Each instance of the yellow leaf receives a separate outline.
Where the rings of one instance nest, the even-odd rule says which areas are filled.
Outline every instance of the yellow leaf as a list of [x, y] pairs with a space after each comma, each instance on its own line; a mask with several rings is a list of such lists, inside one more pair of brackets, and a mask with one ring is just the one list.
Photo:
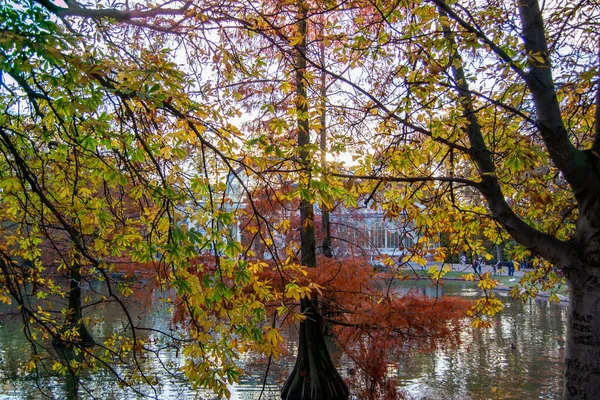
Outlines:
[[291, 226], [291, 221], [288, 219], [284, 219], [278, 224], [277, 229], [282, 231], [282, 233], [287, 233], [289, 230]]
[[322, 289], [326, 289], [324, 287], [319, 285], [315, 283], [311, 283], [307, 286], [310, 288], [316, 290], [319, 294], [321, 297], [323, 294]]
[[439, 280], [443, 278], [446, 274], [446, 273], [450, 271], [450, 266], [445, 266], [441, 268], [437, 265], [433, 265], [428, 271], [428, 273], [432, 279]]
[[395, 265], [395, 261], [394, 259], [390, 257], [387, 257], [382, 260], [382, 262], [383, 264], [388, 267], [393, 267]]
[[497, 285], [497, 281], [493, 280], [488, 277], [484, 277], [483, 280], [482, 278], [478, 284], [478, 287], [485, 290], [492, 289], [496, 287]]
[[296, 32], [290, 39], [290, 45], [292, 46], [296, 46], [300, 44], [303, 38], [303, 36], [298, 32]]
[[25, 370], [28, 372], [34, 371], [36, 369], [36, 365], [35, 361], [32, 360], [25, 366]]

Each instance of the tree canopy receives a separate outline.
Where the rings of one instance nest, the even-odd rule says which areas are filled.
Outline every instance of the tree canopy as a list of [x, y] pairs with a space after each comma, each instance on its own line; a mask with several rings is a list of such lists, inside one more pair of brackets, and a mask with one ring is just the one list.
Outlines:
[[[176, 291], [175, 310], [186, 335], [157, 332], [185, 349], [187, 377], [223, 396], [240, 374], [235, 361], [241, 352], [254, 350], [277, 358], [280, 340], [276, 315], [305, 320], [308, 298], [317, 298], [324, 282], [303, 280], [306, 267], [316, 266], [315, 248], [313, 211], [342, 208], [382, 210], [388, 220], [413, 220], [420, 237], [406, 260], [424, 264], [427, 256], [441, 262], [461, 252], [494, 257], [484, 244], [518, 242], [510, 257], [533, 258], [536, 268], [525, 276], [515, 294], [527, 298], [565, 278], [571, 291], [565, 399], [600, 396], [598, 357], [600, 286], [599, 208], [598, 45], [597, 6], [588, 2], [416, 1], [219, 1], [90, 2], [34, 0], [0, 4], [1, 107], [0, 120], [0, 211], [4, 236], [0, 244], [0, 300], [19, 304], [27, 336], [33, 344], [30, 371], [55, 356], [53, 369], [67, 373], [83, 367], [112, 369], [117, 361], [139, 366], [139, 351], [152, 348], [136, 335], [142, 330], [128, 311], [126, 298], [138, 290], [132, 281], [114, 277], [130, 267], [151, 276], [158, 287]], [[131, 334], [96, 343], [81, 312], [82, 304], [99, 305], [108, 301], [120, 304]], [[474, 325], [484, 325], [502, 305], [490, 292], [470, 309]], [[66, 362], [52, 352], [40, 352], [50, 339], [55, 347], [77, 349]], [[154, 384], [141, 367], [122, 382]], [[82, 282], [103, 287], [90, 299], [82, 298]], [[381, 260], [395, 278], [405, 274], [391, 258]], [[495, 285], [490, 276], [481, 276], [480, 287], [488, 289]], [[373, 326], [363, 320], [345, 320], [347, 326]], [[58, 298], [69, 298], [67, 308], [55, 306]], [[436, 246], [441, 234], [448, 238], [446, 246]], [[244, 239], [233, 227], [244, 227]], [[437, 280], [445, 272], [431, 271]]]

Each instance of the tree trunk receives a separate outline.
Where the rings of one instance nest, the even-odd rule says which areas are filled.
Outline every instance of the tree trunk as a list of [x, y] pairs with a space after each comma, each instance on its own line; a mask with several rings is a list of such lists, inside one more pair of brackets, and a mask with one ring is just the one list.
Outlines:
[[328, 258], [332, 258], [333, 254], [331, 242], [330, 214], [330, 213], [326, 206], [323, 206], [322, 213], [322, 221], [323, 239], [322, 246], [323, 250], [323, 255]]
[[83, 345], [90, 345], [94, 343], [93, 338], [86, 326], [82, 318], [81, 280], [81, 273], [79, 263], [75, 263], [72, 268], [71, 273], [71, 277], [69, 297], [69, 310], [72, 314], [69, 315], [70, 319], [69, 324], [76, 326], [79, 332], [79, 339]]
[[311, 301], [307, 300], [302, 302], [307, 318], [300, 323], [298, 353], [294, 368], [283, 387], [281, 396], [283, 400], [346, 400], [350, 394], [342, 378], [331, 361], [324, 337], [321, 331], [322, 319], [316, 309], [316, 305]]
[[[326, 112], [327, 108], [327, 88], [326, 75], [325, 71], [321, 71], [321, 82], [320, 103], [321, 111], [320, 120], [321, 124], [320, 129], [320, 142], [321, 162], [322, 174], [326, 174], [327, 163], [326, 165], [327, 143], [327, 116]], [[324, 257], [333, 258], [331, 239], [330, 216], [330, 211], [326, 204], [322, 204], [322, 233], [323, 235], [322, 250]], [[321, 62], [322, 67], [325, 68], [325, 49], [323, 37], [321, 36], [320, 50]], [[323, 36], [324, 26], [322, 23], [320, 26], [320, 34]]]
[[503, 261], [503, 250], [501, 245], [500, 244], [496, 244], [496, 258], [497, 256], [496, 262], [500, 262], [501, 264], [499, 265], [502, 265]]
[[563, 399], [568, 400], [585, 400], [600, 399], [600, 284], [596, 278], [592, 278], [586, 281], [579, 279], [569, 283], [569, 312], [567, 330], [565, 356], [565, 382]]
[[74, 262], [71, 268], [70, 275], [70, 287], [68, 299], [68, 313], [66, 319], [66, 324], [67, 328], [76, 327], [79, 334], [78, 343], [84, 346], [94, 345], [94, 341], [82, 318], [81, 279], [81, 268], [78, 262]]
[[[295, 366], [282, 389], [281, 396], [282, 400], [346, 400], [349, 395], [348, 389], [332, 363], [325, 343], [322, 325], [322, 318], [318, 311], [316, 302], [305, 298], [301, 302], [301, 311], [307, 318], [300, 323], [298, 352]], [[311, 156], [308, 148], [310, 144], [309, 123], [306, 83], [306, 71], [307, 63], [306, 59], [307, 9], [308, 5], [302, 0], [298, 0], [298, 18], [297, 27], [302, 39], [296, 47], [296, 104], [298, 119], [298, 128], [297, 135], [301, 168], [299, 184], [309, 188], [311, 176]], [[301, 264], [307, 267], [316, 267], [316, 245], [313, 204], [304, 198], [300, 203]]]

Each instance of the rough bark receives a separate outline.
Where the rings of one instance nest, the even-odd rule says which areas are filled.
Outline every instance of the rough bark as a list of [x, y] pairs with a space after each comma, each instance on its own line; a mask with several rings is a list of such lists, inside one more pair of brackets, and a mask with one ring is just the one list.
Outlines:
[[569, 309], [565, 355], [565, 378], [563, 399], [568, 400], [583, 400], [600, 399], [600, 283], [597, 277], [590, 277], [587, 282], [577, 279], [582, 284], [575, 284], [571, 281], [569, 297]]
[[501, 262], [501, 264], [504, 260], [503, 259], [503, 254], [502, 247], [500, 244], [496, 244], [496, 262]]
[[322, 320], [316, 308], [316, 304], [311, 301], [305, 301], [303, 306], [307, 319], [300, 323], [299, 335], [298, 354], [294, 368], [283, 388], [281, 396], [283, 400], [348, 400], [349, 392], [347, 387], [331, 361], [324, 337], [321, 331]]
[[[308, 113], [308, 106], [306, 82], [306, 70], [307, 66], [306, 55], [307, 13], [306, 6], [302, 0], [298, 1], [299, 14], [298, 29], [303, 38], [297, 47], [296, 72], [296, 108], [298, 125], [297, 136], [301, 168], [299, 185], [310, 188], [311, 172], [311, 156], [308, 149], [310, 142], [310, 137]], [[316, 266], [314, 214], [313, 204], [308, 200], [302, 199], [300, 203], [301, 261], [302, 265], [310, 267]]]
[[[551, 260], [564, 271], [569, 287], [569, 312], [566, 342], [564, 396], [565, 400], [600, 398], [600, 205], [599, 201], [600, 183], [600, 164], [598, 156], [589, 151], [582, 151], [575, 148], [570, 141], [562, 117], [560, 106], [556, 96], [542, 14], [537, 0], [524, 0], [519, 3], [519, 12], [522, 26], [524, 43], [527, 53], [539, 55], [537, 59], [530, 58], [527, 84], [531, 92], [537, 115], [539, 119], [538, 128], [554, 164], [560, 169], [570, 185], [578, 204], [579, 214], [575, 233], [566, 250], [557, 255], [555, 249], [546, 249], [537, 253]], [[543, 62], [539, 62], [539, 56], [543, 57]]]

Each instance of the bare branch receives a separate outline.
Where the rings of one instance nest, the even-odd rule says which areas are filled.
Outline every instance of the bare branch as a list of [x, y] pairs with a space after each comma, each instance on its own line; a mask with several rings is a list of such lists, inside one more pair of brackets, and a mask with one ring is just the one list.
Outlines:
[[468, 179], [456, 177], [443, 177], [445, 176], [437, 177], [432, 176], [412, 177], [382, 176], [370, 175], [359, 175], [339, 173], [332, 172], [330, 175], [335, 177], [351, 179], [368, 180], [373, 180], [383, 182], [396, 182], [409, 183], [432, 182], [445, 182], [462, 183], [479, 189], [480, 183]]
[[35, 0], [41, 5], [59, 17], [76, 16], [86, 18], [112, 18], [121, 21], [128, 21], [136, 19], [143, 19], [152, 18], [160, 16], [169, 16], [184, 15], [186, 11], [192, 5], [192, 1], [188, 1], [180, 8], [175, 9], [158, 7], [145, 10], [132, 10], [128, 9], [124, 10], [112, 9], [90, 9], [72, 6], [66, 7], [60, 7], [48, 0]]
[[573, 190], [576, 197], [580, 202], [586, 192], [598, 193], [600, 185], [600, 180], [591, 178], [598, 175], [589, 173], [590, 165], [585, 154], [574, 147], [570, 140], [562, 115], [555, 89], [544, 24], [541, 11], [537, 0], [523, 0], [518, 3], [525, 47], [528, 57], [529, 71], [525, 80], [531, 92], [538, 118], [537, 126], [546, 145], [553, 162], [563, 173]]
[[474, 34], [486, 44], [497, 56], [511, 67], [511, 69], [524, 79], [526, 79], [527, 75], [514, 61], [508, 54], [497, 45], [480, 30], [470, 24], [458, 15], [446, 2], [446, 0], [431, 0], [431, 1], [464, 29], [469, 32]]

